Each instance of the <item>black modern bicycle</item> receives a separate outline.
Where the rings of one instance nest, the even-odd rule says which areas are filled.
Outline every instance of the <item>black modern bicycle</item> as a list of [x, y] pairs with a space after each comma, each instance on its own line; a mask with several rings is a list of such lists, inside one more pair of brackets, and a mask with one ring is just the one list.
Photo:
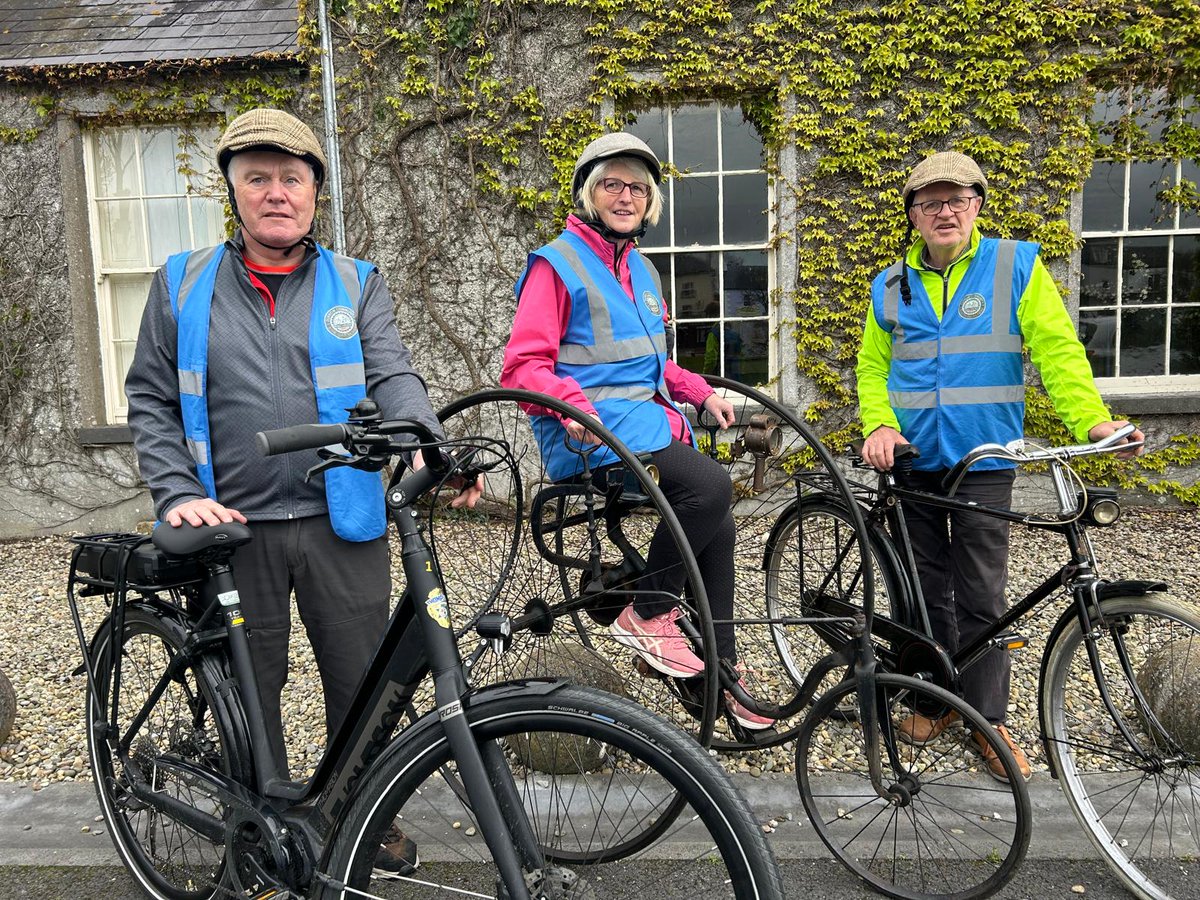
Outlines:
[[[945, 496], [904, 488], [894, 473], [879, 473], [872, 484], [856, 484], [854, 498], [870, 532], [864, 542], [843, 494], [821, 475], [804, 476], [808, 489], [779, 525], [767, 567], [770, 605], [840, 618], [863, 607], [863, 574], [870, 569], [875, 585], [873, 639], [882, 666], [957, 691], [960, 675], [992, 647], [1022, 647], [1026, 640], [1015, 629], [1023, 618], [1049, 603], [1065, 607], [1050, 631], [1041, 661], [1038, 690], [1040, 732], [1049, 768], [1093, 844], [1134, 896], [1163, 900], [1171, 895], [1163, 883], [1193, 883], [1200, 875], [1200, 731], [1191, 672], [1200, 664], [1200, 608], [1167, 594], [1164, 582], [1106, 579], [1087, 529], [1115, 524], [1121, 512], [1115, 489], [1085, 486], [1070, 467], [1072, 459], [1129, 448], [1119, 442], [1133, 430], [1129, 427], [1098, 443], [1045, 449], [1027, 445], [984, 445], [969, 453], [945, 476]], [[932, 639], [905, 527], [905, 508], [913, 502], [995, 516], [1036, 531], [1060, 535], [1065, 545], [1063, 562], [981, 636], [950, 655]], [[1021, 511], [969, 505], [953, 496], [962, 477], [974, 464], [987, 459], [1003, 459], [1025, 469], [1036, 467], [1053, 500], [1048, 509]], [[843, 629], [832, 621], [816, 627], [816, 633], [832, 646], [844, 641]], [[797, 669], [805, 668], [803, 642], [790, 643]]]
[[[697, 739], [727, 750], [759, 750], [797, 739], [796, 781], [822, 836], [840, 860], [875, 889], [902, 898], [987, 896], [1012, 878], [1028, 847], [1031, 815], [1028, 796], [1007, 746], [971, 707], [943, 687], [877, 666], [868, 609], [852, 609], [834, 622], [825, 612], [807, 614], [778, 575], [787, 548], [787, 526], [799, 503], [806, 473], [821, 473], [834, 494], [842, 477], [829, 453], [802, 422], [773, 398], [734, 382], [709, 376], [708, 382], [734, 403], [736, 424], [724, 429], [699, 410], [690, 411], [699, 448], [727, 467], [734, 485], [736, 594], [733, 620], [743, 672], [719, 664], [707, 668], [703, 679], [672, 679], [656, 673], [608, 635], [607, 624], [634, 597], [650, 541], [671, 518], [651, 491], [622, 489], [618, 480], [560, 478], [562, 459], [544, 459], [533, 438], [539, 413], [583, 421], [582, 414], [563, 403], [521, 391], [486, 391], [453, 404], [439, 414], [447, 434], [499, 434], [521, 459], [510, 478], [489, 478], [484, 501], [473, 513], [472, 537], [491, 546], [492, 569], [482, 573], [459, 566], [447, 580], [450, 600], [462, 622], [489, 611], [506, 611], [515, 622], [514, 652], [472, 669], [471, 677], [481, 684], [566, 663], [562, 675], [614, 684], [690, 729]], [[915, 711], [958, 715], [974, 725], [1013, 777], [1000, 786], [982, 773], [961, 731], [921, 747], [904, 742], [899, 725]], [[776, 720], [779, 727], [751, 733], [713, 712], [726, 689], [747, 707]], [[681, 600], [697, 654], [704, 658], [714, 623], [707, 603], [694, 603], [691, 577]], [[436, 507], [427, 512], [435, 550], [450, 539], [461, 514]], [[837, 625], [840, 641], [822, 642], [812, 636], [814, 626]], [[599, 432], [605, 451], [626, 452], [607, 432]], [[852, 505], [848, 528], [867, 528]], [[872, 590], [869, 570], [860, 585], [868, 597]], [[567, 444], [556, 452], [565, 457], [581, 449]]]
[[[389, 514], [400, 535], [406, 588], [346, 717], [311, 779], [293, 783], [277, 770], [264, 729], [245, 627], [230, 560], [252, 531], [238, 523], [200, 528], [159, 526], [152, 537], [106, 533], [77, 539], [67, 591], [87, 674], [86, 714], [90, 761], [102, 811], [123, 863], [148, 895], [165, 900], [219, 897], [397, 897], [600, 898], [663, 896], [661, 885], [676, 885], [682, 895], [759, 898], [783, 897], [780, 875], [760, 827], [717, 763], [684, 734], [630, 701], [552, 678], [469, 689], [448, 611], [438, 561], [428, 548], [417, 507], [456, 477], [506, 477], [496, 460], [511, 459], [491, 438], [439, 442], [418, 423], [381, 420], [372, 406], [360, 404], [348, 424], [302, 426], [259, 435], [264, 453], [299, 453], [340, 444], [344, 454], [325, 451], [310, 474], [341, 464], [377, 471], [399, 454], [421, 449], [429, 465], [415, 472], [399, 464], [386, 492]], [[397, 826], [418, 844], [422, 864], [407, 876], [377, 867], [381, 845]], [[508, 617], [485, 614], [474, 624], [490, 649], [502, 650], [512, 631]], [[423, 679], [432, 674], [435, 709], [405, 728], [400, 723]], [[102, 597], [104, 618], [89, 640], [83, 623], [97, 612], [89, 599]]]

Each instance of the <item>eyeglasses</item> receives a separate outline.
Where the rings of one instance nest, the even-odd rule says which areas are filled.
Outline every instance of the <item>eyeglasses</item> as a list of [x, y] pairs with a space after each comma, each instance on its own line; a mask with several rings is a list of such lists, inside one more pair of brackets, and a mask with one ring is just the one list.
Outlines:
[[619, 195], [628, 187], [633, 198], [640, 199], [645, 199], [649, 197], [651, 189], [649, 185], [638, 182], [628, 182], [615, 178], [603, 178], [600, 184], [607, 193]]
[[931, 200], [914, 204], [915, 208], [919, 209], [923, 214], [929, 217], [935, 217], [941, 213], [943, 206], [948, 206], [953, 213], [960, 213], [966, 211], [973, 200], [977, 199], [978, 195], [964, 196], [960, 195], [944, 200]]

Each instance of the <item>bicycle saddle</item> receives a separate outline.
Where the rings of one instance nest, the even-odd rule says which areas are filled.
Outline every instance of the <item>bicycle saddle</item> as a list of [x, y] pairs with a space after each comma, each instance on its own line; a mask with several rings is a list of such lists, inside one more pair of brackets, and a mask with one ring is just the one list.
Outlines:
[[186, 524], [176, 527], [161, 523], [155, 527], [152, 538], [153, 544], [166, 555], [176, 557], [186, 557], [203, 555], [212, 551], [223, 553], [229, 552], [251, 540], [253, 535], [247, 525], [236, 522], [211, 526], [193, 526]]

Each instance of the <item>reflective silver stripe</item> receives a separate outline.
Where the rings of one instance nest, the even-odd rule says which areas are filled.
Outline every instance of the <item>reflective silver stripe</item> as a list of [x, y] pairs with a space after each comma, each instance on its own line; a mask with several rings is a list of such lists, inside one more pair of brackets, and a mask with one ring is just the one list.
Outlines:
[[938, 346], [936, 341], [921, 341], [915, 342], [897, 341], [894, 332], [892, 354], [893, 359], [906, 360], [930, 359], [937, 356]]
[[177, 372], [180, 393], [197, 396], [202, 396], [204, 387], [201, 373], [189, 370], [178, 369]]
[[583, 393], [592, 402], [616, 398], [644, 401], [651, 399], [655, 396], [656, 392], [642, 385], [617, 385], [613, 386], [603, 386], [592, 388], [584, 388]]
[[1000, 352], [1021, 353], [1023, 344], [1021, 336], [1004, 333], [994, 333], [996, 334], [949, 337], [942, 339], [942, 353], [947, 354], [985, 352]]
[[[646, 335], [619, 341], [610, 341], [607, 347], [569, 343], [560, 344], [557, 361], [570, 365], [600, 364], [638, 358], [648, 355]], [[653, 335], [650, 344], [656, 353], [666, 353], [666, 333]]]
[[1018, 242], [1010, 240], [999, 240], [998, 244], [995, 265], [992, 302], [993, 306], [992, 323], [993, 334], [1006, 334], [1009, 330], [1013, 299], [1012, 294], [1015, 257]]
[[186, 441], [190, 454], [199, 466], [208, 466], [208, 443], [204, 441], [198, 441], [188, 438]]
[[334, 365], [315, 367], [316, 388], [320, 389], [344, 387], [355, 385], [365, 385], [365, 371], [363, 363], [346, 363]]
[[[657, 335], [649, 342], [645, 334], [618, 341], [614, 339], [611, 315], [605, 296], [593, 279], [573, 246], [564, 239], [558, 238], [549, 245], [561, 254], [572, 270], [583, 282], [587, 295], [593, 334], [593, 345], [585, 348], [580, 345], [561, 344], [558, 359], [565, 364], [578, 365], [620, 361], [658, 353], [666, 353], [666, 337]], [[578, 354], [568, 347], [579, 347], [585, 352]]]
[[197, 279], [207, 266], [220, 247], [214, 246], [194, 251], [189, 256], [186, 263], [184, 276], [181, 282], [177, 301], [178, 309], [181, 310]]
[[362, 292], [359, 281], [356, 263], [353, 258], [333, 253], [334, 266], [342, 282], [353, 309], [357, 311]]
[[898, 320], [900, 288], [900, 279], [906, 276], [906, 265], [903, 257], [894, 263], [886, 270], [884, 285], [884, 316], [886, 321], [895, 324]]
[[940, 392], [940, 398], [942, 406], [996, 403], [1007, 403], [1022, 402], [1025, 397], [1025, 389], [1023, 385], [1000, 385], [998, 386], [983, 386], [956, 388], [942, 388]]
[[936, 392], [932, 391], [911, 392], [895, 391], [888, 391], [889, 402], [892, 407], [898, 409], [930, 409], [936, 407]]

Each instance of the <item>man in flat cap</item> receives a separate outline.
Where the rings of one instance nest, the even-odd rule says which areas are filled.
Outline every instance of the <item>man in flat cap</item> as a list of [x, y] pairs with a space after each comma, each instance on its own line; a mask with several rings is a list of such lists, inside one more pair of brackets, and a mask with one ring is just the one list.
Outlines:
[[[901, 190], [908, 222], [904, 257], [875, 277], [856, 371], [864, 438], [863, 459], [878, 470], [892, 469], [896, 444], [912, 444], [920, 451], [905, 485], [940, 494], [945, 472], [972, 448], [987, 441], [1003, 444], [1024, 437], [1023, 346], [1027, 348], [1060, 417], [1079, 441], [1100, 440], [1128, 423], [1113, 420], [1097, 392], [1085, 354], [1053, 280], [1039, 258], [1038, 244], [982, 237], [975, 226], [989, 183], [973, 159], [953, 151], [934, 153], [915, 167]], [[952, 655], [1005, 613], [1009, 522], [981, 514], [953, 512], [909, 503], [906, 518], [933, 635]], [[996, 647], [962, 674], [963, 696], [993, 725], [1010, 746], [1023, 776], [1029, 778], [1030, 764], [1005, 727], [1010, 675], [1008, 651]], [[955, 496], [1002, 509], [1010, 506], [1015, 472], [1012, 462], [986, 459], [966, 475]], [[951, 713], [940, 720], [914, 715], [901, 725], [901, 736], [914, 743], [927, 743], [956, 721]], [[1004, 781], [1004, 768], [993, 752], [984, 754], [989, 774]], [[1138, 442], [1144, 436], [1137, 430], [1128, 439]], [[920, 237], [909, 245], [914, 227]]]
[[[326, 155], [309, 126], [282, 110], [258, 108], [234, 118], [217, 143], [217, 158], [239, 228], [225, 244], [171, 256], [153, 280], [125, 389], [140, 472], [151, 490], [158, 518], [175, 527], [249, 521], [254, 538], [234, 556], [235, 579], [247, 623], [268, 733], [281, 774], [288, 773], [280, 704], [287, 673], [292, 590], [316, 658], [324, 690], [327, 732], [333, 735], [387, 626], [391, 589], [383, 487], [379, 474], [338, 467], [306, 482], [305, 473], [318, 459], [311, 451], [264, 459], [253, 443], [258, 431], [316, 422], [342, 422], [358, 400], [370, 396], [386, 418], [412, 418], [441, 433], [424, 385], [396, 328], [393, 302], [381, 273], [370, 263], [333, 253], [312, 240], [316, 204], [327, 167]], [[417, 863], [412, 842], [395, 833], [386, 838], [376, 865], [408, 873]], [[473, 504], [479, 488], [470, 485], [455, 502]]]

